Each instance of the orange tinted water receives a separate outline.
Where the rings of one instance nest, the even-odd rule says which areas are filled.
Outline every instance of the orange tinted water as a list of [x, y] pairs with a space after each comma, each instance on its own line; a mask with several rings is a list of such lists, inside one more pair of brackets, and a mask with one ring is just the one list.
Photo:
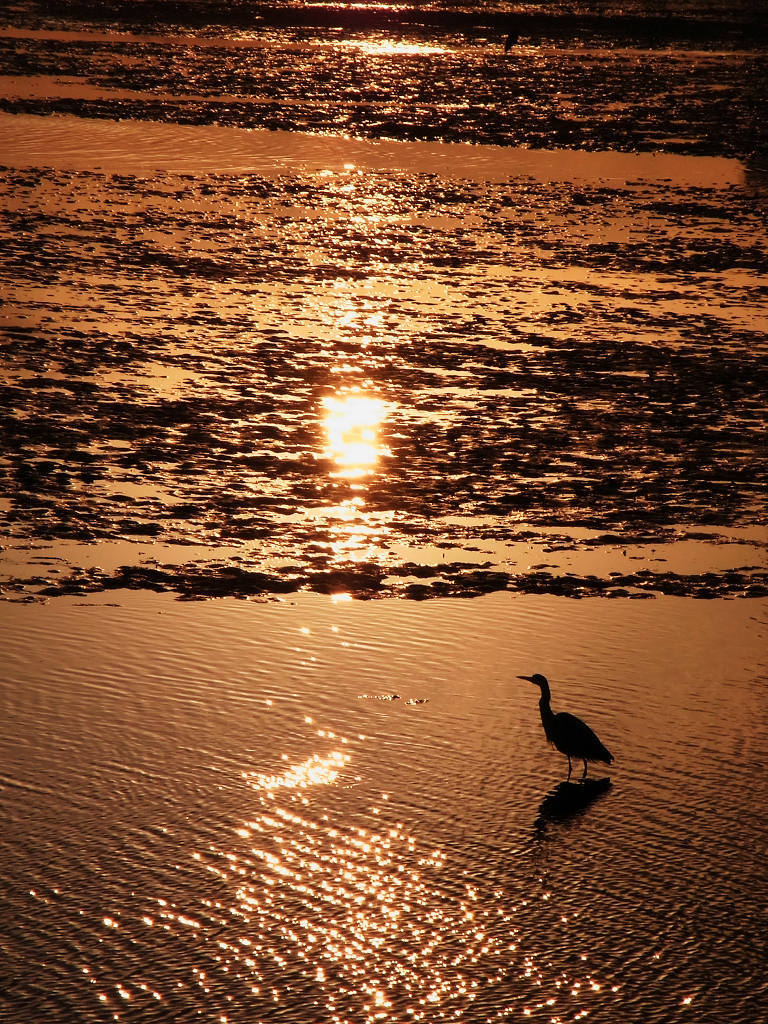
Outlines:
[[[744, 940], [764, 928], [766, 812], [761, 795], [767, 739], [765, 602], [584, 602], [496, 595], [470, 601], [342, 603], [312, 596], [277, 604], [179, 604], [162, 597], [133, 596], [121, 606], [4, 605], [0, 618], [4, 651], [0, 862], [4, 887], [5, 1019], [156, 1020], [164, 1019], [330, 1021], [536, 1020], [733, 1021], [759, 1020], [768, 1006], [760, 944]], [[545, 745], [533, 688], [514, 677], [537, 670], [550, 675], [554, 706], [585, 717], [615, 755], [611, 788], [572, 816], [547, 801], [565, 775], [565, 760]]]

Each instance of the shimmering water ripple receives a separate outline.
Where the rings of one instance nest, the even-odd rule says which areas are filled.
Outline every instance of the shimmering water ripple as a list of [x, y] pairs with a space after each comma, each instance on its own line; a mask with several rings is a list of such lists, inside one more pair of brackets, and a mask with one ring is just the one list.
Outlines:
[[[495, 595], [466, 603], [338, 605], [304, 597], [296, 606], [184, 605], [144, 596], [118, 608], [4, 606], [1, 629], [7, 664], [0, 691], [6, 729], [2, 736], [0, 871], [3, 889], [1, 1018], [7, 1020], [149, 1020], [374, 1022], [507, 1020], [741, 1023], [760, 1019], [768, 1005], [760, 943], [765, 897], [762, 851], [768, 824], [758, 792], [765, 732], [760, 693], [765, 674], [764, 602], [750, 603], [763, 619], [756, 625], [744, 603], [659, 602], [619, 606]], [[566, 766], [544, 743], [532, 692], [510, 681], [517, 670], [547, 664], [558, 705], [586, 713], [616, 754], [612, 789], [580, 815], [550, 821], [539, 811]], [[400, 702], [358, 699], [397, 691]], [[134, 638], [131, 661], [125, 659], [126, 631]]]

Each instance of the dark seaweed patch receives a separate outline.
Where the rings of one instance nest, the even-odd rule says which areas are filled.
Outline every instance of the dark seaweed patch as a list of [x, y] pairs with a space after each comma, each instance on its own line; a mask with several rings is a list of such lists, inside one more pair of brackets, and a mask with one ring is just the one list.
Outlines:
[[[129, 541], [147, 548], [139, 562], [152, 558], [152, 545], [207, 547], [212, 571], [159, 580], [140, 571], [115, 577], [119, 586], [155, 585], [189, 595], [280, 593], [300, 588], [365, 595], [400, 593], [415, 598], [503, 589], [566, 594], [676, 592], [758, 594], [763, 583], [757, 571], [710, 580], [653, 574], [653, 586], [600, 571], [600, 581], [543, 573], [547, 555], [694, 539], [765, 522], [766, 335], [760, 328], [768, 261], [760, 196], [732, 187], [688, 188], [671, 183], [581, 187], [575, 206], [570, 191], [527, 179], [491, 184], [385, 172], [324, 177], [133, 176], [41, 171], [4, 172], [0, 192], [5, 218], [0, 273], [8, 298], [0, 395], [2, 526], [7, 544]], [[324, 448], [322, 399], [354, 386], [390, 402], [379, 440], [387, 452], [361, 484], [339, 475]], [[539, 571], [480, 558], [439, 571], [393, 552], [397, 545], [477, 551], [485, 542], [524, 543], [530, 530]], [[371, 538], [363, 570], [341, 543], [358, 526]], [[609, 242], [641, 210], [644, 231]], [[234, 549], [230, 574], [215, 568], [221, 548]], [[75, 573], [72, 586], [91, 585]]]

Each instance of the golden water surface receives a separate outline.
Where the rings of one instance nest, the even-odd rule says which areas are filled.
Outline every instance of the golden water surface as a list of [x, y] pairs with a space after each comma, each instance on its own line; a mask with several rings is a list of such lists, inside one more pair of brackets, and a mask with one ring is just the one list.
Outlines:
[[[4, 651], [0, 865], [3, 881], [4, 1019], [150, 1020], [387, 1022], [426, 1021], [757, 1021], [768, 1006], [760, 942], [767, 894], [763, 853], [768, 824], [761, 797], [766, 738], [766, 610], [764, 602], [709, 603], [675, 599], [625, 603], [495, 595], [468, 601], [340, 603], [312, 595], [278, 605], [175, 604], [166, 597], [133, 597], [121, 606], [78, 606], [66, 598], [47, 608], [5, 604], [1, 620]], [[535, 669], [549, 672], [555, 706], [584, 716], [615, 755], [615, 764], [590, 769], [613, 784], [579, 809], [556, 802], [566, 760], [546, 746], [533, 688], [515, 677]]]

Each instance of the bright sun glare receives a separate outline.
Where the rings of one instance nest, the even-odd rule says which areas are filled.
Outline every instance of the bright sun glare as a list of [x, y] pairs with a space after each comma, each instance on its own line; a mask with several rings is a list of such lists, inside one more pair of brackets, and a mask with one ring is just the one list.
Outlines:
[[410, 41], [402, 41], [386, 38], [369, 40], [355, 39], [336, 41], [335, 46], [358, 50], [367, 56], [378, 57], [412, 55], [433, 55], [447, 52], [445, 47]]
[[339, 468], [339, 475], [349, 479], [364, 476], [371, 472], [381, 455], [388, 454], [388, 449], [380, 444], [379, 429], [386, 415], [387, 405], [383, 400], [357, 392], [351, 392], [323, 398], [323, 406], [325, 411], [324, 422], [327, 441], [326, 456], [332, 458]]

